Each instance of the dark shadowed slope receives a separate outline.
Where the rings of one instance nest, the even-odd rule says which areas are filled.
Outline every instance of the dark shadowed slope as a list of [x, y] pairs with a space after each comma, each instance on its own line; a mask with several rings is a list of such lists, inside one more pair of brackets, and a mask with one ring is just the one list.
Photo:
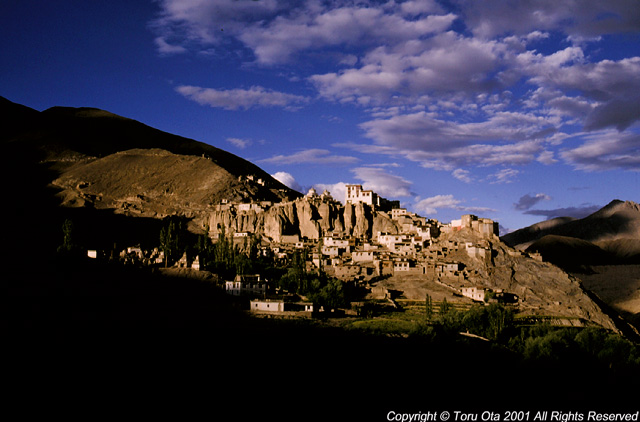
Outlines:
[[94, 108], [79, 108], [55, 107], [39, 112], [0, 97], [0, 109], [3, 129], [0, 134], [0, 140], [6, 147], [36, 154], [40, 160], [59, 161], [75, 161], [82, 157], [100, 158], [118, 152], [133, 149], [161, 149], [180, 155], [205, 157], [235, 177], [251, 175], [269, 182], [273, 188], [282, 190], [293, 197], [300, 196], [273, 178], [257, 166], [235, 155], [210, 145], [155, 129], [136, 121]]
[[543, 221], [507, 234], [501, 237], [502, 240], [509, 245], [521, 249], [525, 249], [532, 243], [554, 228], [575, 220], [573, 217], [559, 217]]
[[[237, 156], [210, 145], [164, 132], [135, 121], [99, 109], [56, 107], [40, 112], [0, 98], [0, 112], [2, 127], [0, 131], [0, 143], [5, 153], [5, 179], [22, 179], [28, 174], [30, 178], [36, 166], [40, 176], [39, 183], [46, 185], [53, 182], [57, 188], [62, 189], [58, 199], [66, 205], [105, 208], [130, 208], [137, 201], [143, 201], [151, 215], [160, 217], [174, 213], [189, 215], [191, 209], [199, 210], [225, 199], [235, 201], [273, 201], [290, 200], [300, 196], [255, 165]], [[14, 198], [23, 202], [24, 189], [16, 186]], [[29, 173], [23, 173], [29, 167]]]
[[538, 252], [543, 256], [544, 260], [552, 263], [566, 270], [573, 270], [578, 269], [584, 265], [609, 265], [617, 263], [617, 257], [611, 253], [588, 241], [571, 237], [552, 235], [547, 235], [533, 243], [525, 250], [528, 252]]
[[615, 200], [598, 211], [582, 219], [558, 218], [533, 225], [508, 234], [500, 239], [514, 248], [525, 249], [535, 241], [547, 235], [553, 235], [576, 238], [592, 242], [611, 241], [621, 239], [640, 239], [640, 205], [632, 201], [625, 201]]

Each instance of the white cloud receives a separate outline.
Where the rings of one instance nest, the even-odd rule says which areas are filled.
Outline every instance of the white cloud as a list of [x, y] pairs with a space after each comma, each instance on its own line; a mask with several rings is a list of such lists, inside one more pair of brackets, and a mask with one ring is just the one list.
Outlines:
[[399, 176], [386, 172], [384, 169], [376, 167], [360, 167], [352, 170], [358, 180], [362, 180], [363, 188], [372, 190], [378, 194], [388, 199], [394, 199], [400, 197], [412, 196], [410, 189], [411, 182]]
[[554, 164], [558, 162], [558, 160], [554, 158], [554, 151], [545, 150], [541, 152], [536, 160], [541, 163], [543, 164], [550, 165]]
[[470, 207], [461, 205], [462, 201], [450, 194], [448, 195], [438, 195], [420, 200], [414, 204], [413, 208], [415, 212], [427, 215], [437, 213], [438, 209], [454, 209], [463, 212], [479, 213], [494, 212], [496, 210], [485, 207]]
[[346, 198], [346, 183], [342, 182], [340, 182], [333, 184], [327, 184], [317, 183], [312, 186], [320, 193], [326, 190], [330, 193], [333, 198], [343, 203], [344, 205]]
[[470, 175], [470, 171], [462, 169], [456, 169], [452, 172], [452, 176], [457, 179], [465, 183], [472, 183], [473, 179]]
[[251, 140], [242, 139], [238, 138], [227, 138], [226, 141], [230, 143], [236, 147], [242, 149], [244, 149], [252, 144]]
[[469, 165], [504, 165], [526, 164], [536, 160], [538, 156], [543, 150], [543, 142], [555, 132], [553, 119], [533, 114], [508, 112], [498, 112], [485, 121], [470, 123], [460, 123], [435, 118], [425, 111], [416, 113], [396, 116], [386, 119], [378, 119], [360, 124], [367, 136], [377, 144], [368, 148], [353, 145], [349, 147], [365, 152], [401, 155], [410, 160], [420, 162], [424, 167], [452, 171], [457, 168]]
[[272, 174], [271, 176], [282, 183], [286, 186], [290, 188], [299, 192], [302, 192], [303, 190], [302, 186], [295, 180], [294, 176], [289, 173], [282, 171]]
[[200, 104], [229, 110], [248, 109], [255, 107], [281, 107], [286, 109], [293, 110], [300, 104], [308, 103], [309, 99], [305, 97], [271, 90], [259, 86], [255, 86], [248, 89], [215, 90], [217, 89], [181, 85], [177, 87], [176, 91], [187, 98]]
[[397, 5], [392, 2], [378, 5], [337, 1], [326, 2], [310, 1], [295, 2], [286, 0], [264, 0], [260, 1], [238, 0], [219, 0], [212, 2], [197, 0], [160, 0], [161, 14], [151, 23], [151, 27], [165, 40], [171, 38], [174, 45], [182, 44], [185, 48], [201, 49], [218, 44], [230, 37], [236, 38], [252, 51], [258, 63], [268, 65], [286, 62], [295, 54], [307, 50], [335, 46], [385, 43], [417, 38], [446, 30], [457, 17], [452, 14], [445, 14], [434, 1], [408, 2]]
[[606, 131], [597, 132], [579, 137], [577, 139], [583, 138], [584, 142], [580, 146], [570, 149], [565, 149], [560, 154], [563, 159], [569, 164], [580, 170], [587, 171], [598, 171], [618, 169], [623, 169], [635, 171], [640, 171], [640, 134], [625, 134], [610, 130]]
[[459, 205], [461, 201], [454, 198], [453, 195], [438, 195], [423, 199], [418, 202], [413, 206], [414, 210], [419, 213], [423, 213], [427, 215], [432, 214], [436, 214], [438, 209], [445, 208], [451, 208], [456, 209]]
[[640, 14], [636, 0], [603, 1], [599, 0], [563, 1], [547, 0], [513, 2], [508, 0], [488, 0], [484, 1], [466, 0], [455, 0], [461, 9], [466, 25], [477, 35], [487, 38], [510, 33], [523, 35], [535, 30], [558, 30], [573, 36], [593, 36], [624, 32], [633, 32], [640, 30]]
[[185, 47], [178, 45], [172, 45], [167, 42], [165, 38], [161, 37], [157, 37], [154, 41], [157, 47], [159, 53], [166, 55], [186, 53], [188, 51]]
[[320, 9], [308, 7], [286, 16], [282, 16], [265, 25], [254, 25], [244, 30], [238, 37], [255, 53], [258, 62], [266, 65], [287, 62], [292, 55], [300, 51], [332, 46], [355, 44], [361, 45], [376, 42], [396, 42], [402, 40], [415, 39], [427, 34], [440, 32], [448, 28], [456, 17], [452, 14], [442, 15], [431, 15], [414, 19], [406, 19], [398, 14], [386, 12], [379, 7], [338, 7], [330, 9]]
[[492, 74], [501, 66], [506, 47], [503, 43], [463, 37], [450, 31], [422, 40], [416, 39], [389, 46], [383, 45], [368, 52], [360, 61], [363, 66], [324, 74], [313, 75], [310, 79], [322, 96], [331, 99], [356, 102], [364, 98], [381, 103], [389, 100], [398, 93], [415, 101], [419, 98], [430, 93], [463, 92], [485, 92], [502, 85], [498, 78], [493, 78]]
[[500, 184], [511, 183], [515, 180], [513, 179], [521, 172], [518, 170], [506, 168], [501, 170], [496, 173], [489, 175], [487, 178], [491, 184]]
[[258, 160], [258, 162], [276, 164], [300, 164], [309, 163], [313, 164], [336, 165], [352, 164], [358, 161], [357, 157], [332, 155], [330, 151], [325, 149], [309, 149], [305, 150], [302, 150], [289, 155], [277, 155], [266, 159]]
[[605, 60], [595, 63], [585, 63], [579, 62], [571, 65], [561, 66], [550, 64], [549, 60], [536, 58], [528, 52], [517, 57], [522, 65], [522, 71], [531, 76], [531, 82], [541, 86], [564, 91], [577, 91], [581, 93], [582, 97], [566, 97], [557, 98], [550, 105], [578, 116], [585, 116], [584, 123], [586, 130], [597, 130], [609, 127], [614, 127], [621, 131], [626, 129], [635, 122], [640, 120], [640, 57], [627, 58], [617, 61]]
[[[401, 157], [419, 163], [422, 167], [449, 171], [458, 179], [469, 184], [468, 166], [514, 166], [537, 162], [552, 166], [559, 156], [580, 170], [637, 168], [632, 139], [635, 126], [640, 120], [640, 56], [591, 62], [599, 53], [588, 44], [602, 41], [605, 34], [640, 31], [640, 11], [635, 0], [605, 0], [513, 2], [509, 0], [453, 0], [453, 7], [444, 7], [435, 0], [395, 0], [380, 2], [341, 0], [258, 0], [157, 0], [161, 12], [150, 24], [158, 51], [164, 55], [198, 51], [232, 55], [253, 69], [304, 61], [306, 67], [297, 69], [292, 84], [307, 82], [317, 90], [319, 98], [362, 107], [372, 117], [359, 126], [371, 143], [359, 142], [358, 151]], [[312, 98], [260, 87], [225, 89], [179, 86], [175, 91], [200, 104], [231, 110], [273, 107], [295, 110], [309, 103]], [[311, 149], [288, 155], [278, 155], [262, 162], [291, 163], [345, 164], [358, 162], [355, 157], [335, 156], [324, 150]], [[578, 147], [558, 152], [558, 146], [577, 128], [597, 134]], [[507, 183], [518, 173], [496, 172], [488, 182]], [[604, 144], [613, 149], [598, 158], [589, 154]], [[600, 132], [612, 128], [621, 133], [617, 140]], [[560, 33], [566, 44], [548, 52]], [[468, 29], [458, 33], [456, 22]]]

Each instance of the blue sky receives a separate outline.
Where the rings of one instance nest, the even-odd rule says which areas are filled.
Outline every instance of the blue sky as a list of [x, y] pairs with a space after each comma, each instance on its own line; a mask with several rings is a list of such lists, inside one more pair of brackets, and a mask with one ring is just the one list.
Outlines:
[[250, 160], [295, 189], [326, 188], [341, 200], [345, 183], [360, 183], [420, 214], [446, 222], [468, 212], [495, 219], [506, 230], [520, 228], [551, 217], [563, 215], [583, 216], [616, 199], [640, 201], [640, 9], [636, 0], [509, 1], [505, 0], [314, 1], [262, 0], [51, 1], [5, 0], [0, 5], [0, 95], [40, 111], [56, 105], [97, 107], [140, 121], [153, 127], [214, 145]]

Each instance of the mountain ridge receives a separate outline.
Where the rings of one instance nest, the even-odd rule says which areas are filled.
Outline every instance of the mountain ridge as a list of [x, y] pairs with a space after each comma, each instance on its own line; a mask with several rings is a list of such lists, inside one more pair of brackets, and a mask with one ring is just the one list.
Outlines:
[[514, 248], [524, 250], [537, 240], [547, 235], [554, 235], [575, 238], [591, 242], [610, 241], [621, 239], [640, 239], [640, 205], [632, 201], [623, 201], [615, 199], [597, 211], [581, 219], [573, 219], [569, 217], [562, 217], [541, 222], [515, 231], [500, 237], [504, 242]]
[[[124, 209], [132, 209], [130, 198], [143, 199], [134, 215], [146, 214], [160, 218], [173, 214], [191, 215], [199, 209], [222, 200], [237, 201], [273, 201], [292, 200], [302, 195], [287, 187], [256, 165], [240, 157], [209, 144], [161, 131], [134, 120], [101, 109], [89, 107], [51, 107], [41, 112], [0, 97], [0, 115], [7, 130], [0, 135], [0, 144], [12, 155], [19, 157], [29, 166], [37, 166], [47, 183], [59, 190], [58, 197], [64, 206]], [[157, 183], [150, 184], [151, 176], [160, 178], [168, 187], [164, 193], [160, 191]], [[191, 163], [200, 170], [196, 173], [189, 170], [187, 163]], [[8, 162], [10, 174], [13, 167], [18, 167], [15, 162]], [[163, 200], [151, 203], [154, 198]]]

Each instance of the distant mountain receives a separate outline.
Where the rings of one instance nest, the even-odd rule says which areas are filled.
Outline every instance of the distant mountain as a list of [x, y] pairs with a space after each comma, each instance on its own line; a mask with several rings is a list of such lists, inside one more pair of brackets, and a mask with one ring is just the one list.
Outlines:
[[552, 235], [546, 235], [531, 244], [526, 250], [528, 252], [536, 252], [541, 254], [545, 261], [553, 263], [566, 270], [580, 270], [583, 265], [609, 265], [618, 263], [617, 257], [612, 253], [604, 250], [591, 242], [572, 237]]
[[612, 202], [594, 213], [582, 219], [575, 219], [568, 217], [557, 218], [539, 223], [513, 232], [501, 237], [504, 242], [513, 247], [520, 249], [525, 249], [533, 242], [547, 235], [555, 235], [576, 238], [592, 242], [607, 241], [619, 239], [640, 239], [640, 205], [632, 201], [613, 200]]
[[513, 247], [520, 249], [525, 249], [536, 240], [546, 235], [550, 231], [555, 228], [575, 220], [573, 217], [559, 217], [537, 223], [527, 227], [507, 234], [501, 237], [504, 242]]
[[614, 200], [606, 206], [585, 218], [579, 219], [564, 217], [538, 223], [503, 236], [501, 240], [510, 246], [523, 250], [540, 252], [545, 259], [562, 267], [572, 269], [582, 265], [599, 265], [640, 263], [640, 205], [631, 201]]
[[302, 195], [290, 189], [250, 162], [214, 146], [161, 131], [138, 122], [100, 109], [55, 107], [39, 112], [0, 97], [0, 116], [3, 128], [0, 132], [0, 145], [11, 159], [7, 165], [15, 165], [14, 177], [19, 176], [21, 167], [15, 159], [45, 166], [51, 183], [61, 190], [59, 194], [63, 205], [102, 208], [114, 208], [157, 217], [174, 214], [191, 216], [201, 210], [224, 199], [232, 201], [279, 201], [297, 198]]

